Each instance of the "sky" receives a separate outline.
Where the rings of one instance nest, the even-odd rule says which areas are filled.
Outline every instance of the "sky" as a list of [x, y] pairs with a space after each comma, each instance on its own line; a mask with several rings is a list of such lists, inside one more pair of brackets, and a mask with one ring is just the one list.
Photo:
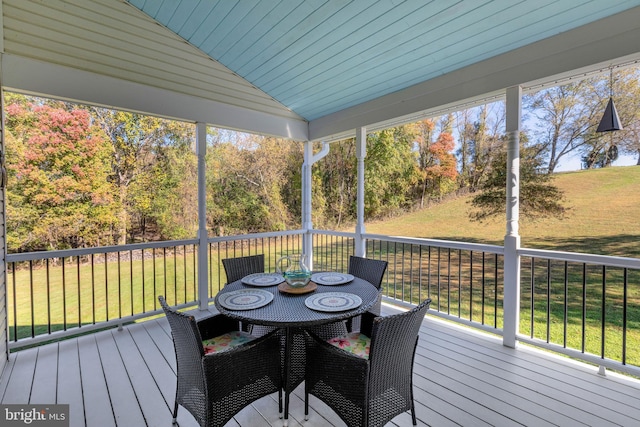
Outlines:
[[[557, 172], [563, 172], [581, 170], [582, 168], [580, 154], [574, 156], [568, 157], [564, 157], [560, 159], [559, 166], [554, 170]], [[613, 162], [613, 166], [631, 166], [637, 164], [637, 156], [625, 155], [620, 155], [618, 159]]]

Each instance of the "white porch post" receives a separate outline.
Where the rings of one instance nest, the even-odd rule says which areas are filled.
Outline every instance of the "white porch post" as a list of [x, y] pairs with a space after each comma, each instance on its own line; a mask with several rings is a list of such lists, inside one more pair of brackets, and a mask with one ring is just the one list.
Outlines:
[[302, 216], [302, 227], [305, 231], [303, 238], [303, 253], [309, 255], [309, 268], [313, 270], [313, 242], [311, 232], [313, 230], [312, 213], [312, 165], [324, 157], [329, 153], [330, 147], [329, 143], [323, 141], [322, 148], [317, 154], [313, 155], [313, 142], [306, 140], [304, 147], [304, 159], [301, 172], [302, 178], [302, 206], [301, 210]]
[[308, 255], [309, 268], [313, 271], [313, 241], [311, 233], [310, 233], [313, 228], [312, 217], [312, 199], [311, 188], [312, 176], [311, 176], [313, 160], [313, 143], [310, 141], [304, 141], [304, 159], [302, 167], [302, 178], [301, 176], [302, 186], [301, 190], [302, 192], [302, 227], [305, 231], [303, 238], [303, 253]]
[[357, 218], [355, 244], [355, 255], [363, 258], [366, 254], [366, 240], [362, 237], [365, 232], [364, 217], [365, 178], [364, 176], [365, 172], [366, 142], [366, 127], [361, 127], [356, 130], [356, 145], [357, 167]]
[[198, 162], [198, 235], [199, 242], [197, 272], [198, 282], [198, 297], [200, 310], [207, 310], [208, 306], [208, 238], [206, 222], [206, 179], [205, 175], [206, 165], [205, 159], [206, 151], [206, 134], [207, 128], [206, 123], [198, 122], [196, 125], [196, 150]]
[[521, 118], [521, 101], [522, 91], [520, 86], [506, 89], [506, 131], [508, 139], [507, 159], [506, 233], [504, 243], [504, 311], [503, 345], [514, 348], [516, 344], [516, 336], [519, 330], [520, 282], [520, 258], [517, 252], [520, 247], [519, 224], [519, 138]]

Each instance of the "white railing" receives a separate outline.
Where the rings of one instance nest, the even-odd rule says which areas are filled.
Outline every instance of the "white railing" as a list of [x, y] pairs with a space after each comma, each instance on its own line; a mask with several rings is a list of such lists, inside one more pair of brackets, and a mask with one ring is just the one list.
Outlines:
[[[223, 258], [265, 253], [266, 270], [274, 272], [276, 260], [286, 253], [302, 251], [305, 246], [304, 239], [311, 239], [314, 269], [345, 271], [359, 239], [363, 239], [367, 257], [386, 260], [389, 264], [382, 286], [385, 300], [398, 304], [415, 304], [425, 298], [432, 298], [430, 313], [479, 329], [501, 335], [504, 327], [504, 306], [516, 303], [520, 314], [517, 340], [635, 375], [639, 375], [640, 349], [631, 343], [640, 342], [640, 259], [528, 249], [519, 249], [517, 254], [521, 263], [520, 293], [517, 301], [504, 301], [504, 248], [500, 246], [450, 241], [328, 231], [292, 230], [280, 232], [208, 238], [206, 274], [207, 294], [210, 301], [226, 281], [221, 263]], [[197, 304], [199, 267], [197, 239], [176, 241], [8, 255], [8, 305], [11, 349], [77, 333], [122, 324], [158, 314], [157, 295], [165, 295], [174, 305], [192, 306]]]

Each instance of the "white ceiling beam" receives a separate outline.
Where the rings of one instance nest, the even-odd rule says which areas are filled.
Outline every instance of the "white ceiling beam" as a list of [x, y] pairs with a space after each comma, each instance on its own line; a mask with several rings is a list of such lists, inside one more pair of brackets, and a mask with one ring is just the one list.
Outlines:
[[626, 11], [480, 62], [415, 85], [411, 87], [311, 121], [309, 125], [309, 137], [313, 141], [351, 132], [355, 129], [363, 126], [367, 127], [403, 116], [410, 116], [422, 111], [436, 110], [501, 93], [508, 87], [528, 84], [535, 81], [551, 80], [551, 76], [566, 74], [571, 71], [605, 66], [622, 57], [640, 56], [640, 6]]
[[57, 98], [80, 103], [95, 105], [192, 122], [201, 122], [218, 127], [302, 141], [308, 140], [308, 125], [306, 121], [282, 117], [206, 99], [105, 76], [77, 69], [39, 61], [11, 54], [4, 54], [2, 60], [2, 76], [3, 88], [39, 96]]

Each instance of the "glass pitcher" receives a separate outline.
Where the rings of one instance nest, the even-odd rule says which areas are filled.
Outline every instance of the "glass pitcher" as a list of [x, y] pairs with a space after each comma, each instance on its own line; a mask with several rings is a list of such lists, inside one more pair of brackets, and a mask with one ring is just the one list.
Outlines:
[[292, 254], [290, 255], [284, 256], [278, 259], [276, 263], [276, 269], [278, 273], [282, 274], [287, 284], [297, 288], [306, 286], [310, 280], [311, 272], [308, 266], [308, 256], [305, 254]]

